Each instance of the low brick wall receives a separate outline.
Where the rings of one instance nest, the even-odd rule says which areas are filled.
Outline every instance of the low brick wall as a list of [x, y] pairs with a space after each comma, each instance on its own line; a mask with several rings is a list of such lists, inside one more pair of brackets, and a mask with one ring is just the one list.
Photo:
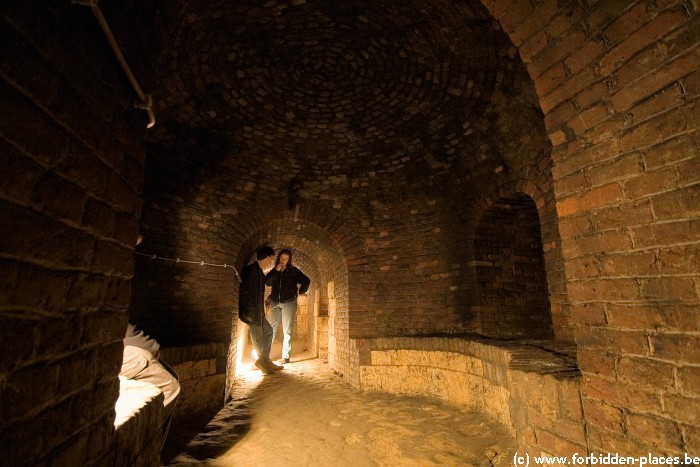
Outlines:
[[226, 345], [221, 343], [204, 344], [164, 348], [160, 351], [162, 360], [168, 363], [178, 375], [181, 386], [181, 391], [175, 411], [175, 419], [173, 423], [177, 423], [177, 417], [188, 417], [202, 413], [216, 411], [224, 405], [224, 392], [226, 376], [226, 357], [228, 349]]
[[587, 451], [581, 400], [580, 375], [575, 362], [575, 350], [571, 344], [540, 340], [508, 341], [474, 338], [448, 337], [397, 337], [359, 340], [358, 346], [361, 350], [360, 384], [362, 389], [378, 389], [401, 394], [428, 395], [487, 414], [505, 425], [517, 440], [518, 450], [533, 455], [548, 454], [567, 455], [576, 452], [583, 453]]
[[114, 423], [115, 427], [114, 454], [113, 458], [104, 460], [117, 467], [122, 466], [159, 466], [162, 441], [162, 424], [163, 396], [161, 391], [152, 384], [128, 379], [120, 378], [120, 394], [115, 407], [116, 416]]

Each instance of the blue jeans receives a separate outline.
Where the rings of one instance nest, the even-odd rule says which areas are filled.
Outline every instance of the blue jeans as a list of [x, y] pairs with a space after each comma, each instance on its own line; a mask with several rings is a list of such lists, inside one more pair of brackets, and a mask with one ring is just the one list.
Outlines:
[[281, 319], [284, 336], [282, 350], [282, 358], [289, 358], [291, 352], [292, 342], [292, 332], [295, 322], [295, 318], [297, 307], [297, 299], [291, 301], [282, 303], [271, 303], [270, 325], [272, 326], [273, 340], [276, 335]]
[[250, 335], [254, 348], [258, 355], [258, 358], [269, 358], [273, 335], [272, 329], [266, 318], [263, 316], [260, 323], [253, 324], [249, 324]]

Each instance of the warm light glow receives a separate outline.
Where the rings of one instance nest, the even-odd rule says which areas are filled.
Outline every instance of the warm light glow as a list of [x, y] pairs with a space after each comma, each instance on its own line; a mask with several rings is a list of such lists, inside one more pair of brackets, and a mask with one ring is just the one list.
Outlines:
[[254, 362], [258, 359], [257, 353], [250, 342], [249, 333], [249, 328], [241, 323], [238, 324], [241, 326], [241, 331], [238, 336], [237, 342], [236, 377], [244, 375], [247, 379], [256, 374], [262, 378], [262, 373], [254, 366]]
[[[144, 381], [140, 381], [129, 379], [119, 376], [120, 388], [119, 397], [115, 405], [116, 416], [114, 422], [114, 427], [119, 427], [131, 418], [135, 416], [148, 404], [162, 394], [161, 390], [152, 384]], [[157, 403], [162, 404], [162, 397]]]

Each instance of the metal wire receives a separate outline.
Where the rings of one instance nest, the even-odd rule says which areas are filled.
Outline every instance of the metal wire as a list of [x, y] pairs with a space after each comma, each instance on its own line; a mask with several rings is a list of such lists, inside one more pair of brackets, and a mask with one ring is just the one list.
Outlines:
[[233, 269], [240, 283], [241, 281], [240, 276], [236, 268], [233, 266], [225, 263], [221, 264], [211, 263], [203, 261], [183, 260], [185, 259], [175, 258], [176, 259], [159, 256], [155, 254], [147, 254], [135, 251], [134, 253], [137, 255], [150, 258], [152, 260], [159, 260], [169, 262], [190, 264], [194, 264], [202, 266], [209, 266], [214, 267], [229, 268]]

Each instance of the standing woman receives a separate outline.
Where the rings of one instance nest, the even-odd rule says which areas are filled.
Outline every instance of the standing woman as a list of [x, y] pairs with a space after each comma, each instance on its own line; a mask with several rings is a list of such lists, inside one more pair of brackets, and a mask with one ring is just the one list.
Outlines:
[[292, 264], [292, 252], [288, 249], [283, 249], [278, 254], [275, 266], [266, 276], [266, 285], [271, 286], [272, 290], [270, 295], [271, 309], [271, 315], [270, 324], [273, 329], [273, 339], [276, 334], [281, 318], [284, 337], [282, 351], [282, 357], [285, 363], [289, 363], [292, 343], [292, 335], [297, 307], [297, 298], [299, 294], [304, 294], [309, 288], [310, 280], [305, 274]]

